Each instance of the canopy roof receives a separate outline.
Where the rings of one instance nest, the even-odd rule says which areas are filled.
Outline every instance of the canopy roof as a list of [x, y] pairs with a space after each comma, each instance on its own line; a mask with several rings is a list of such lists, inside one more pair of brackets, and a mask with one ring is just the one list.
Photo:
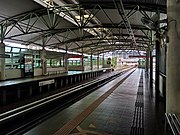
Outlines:
[[105, 52], [123, 50], [144, 50], [144, 51], [153, 46], [152, 41], [152, 31], [156, 31], [157, 22], [166, 18], [166, 0], [95, 0], [46, 0], [18, 0], [14, 1], [10, 0], [1, 1], [0, 10], [1, 40], [18, 43], [29, 46], [39, 46], [51, 49], [59, 49], [78, 52], [98, 54]]

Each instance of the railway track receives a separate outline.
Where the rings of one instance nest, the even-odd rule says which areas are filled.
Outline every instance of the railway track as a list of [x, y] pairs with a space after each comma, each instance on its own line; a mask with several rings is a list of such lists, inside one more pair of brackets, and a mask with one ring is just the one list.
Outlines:
[[112, 75], [99, 78], [91, 81], [66, 90], [50, 96], [41, 99], [36, 101], [17, 108], [0, 114], [0, 134], [9, 134], [7, 135], [16, 134], [22, 134], [33, 127], [37, 125], [43, 121], [49, 118], [58, 112], [69, 106], [85, 96], [94, 90], [103, 85], [118, 77], [124, 73], [130, 70], [131, 69], [126, 69], [122, 71], [114, 73]]

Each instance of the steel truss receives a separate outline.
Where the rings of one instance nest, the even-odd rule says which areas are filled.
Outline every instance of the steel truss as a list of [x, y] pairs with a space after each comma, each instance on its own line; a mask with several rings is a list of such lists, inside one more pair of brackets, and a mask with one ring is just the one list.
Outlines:
[[[132, 16], [137, 12], [141, 12], [144, 16], [148, 16], [145, 11], [141, 10], [140, 6], [135, 5], [126, 15], [123, 11], [123, 5], [116, 0], [114, 0], [115, 3], [123, 20], [121, 20], [118, 24], [113, 22], [110, 16], [108, 15], [106, 10], [102, 6], [98, 4], [94, 5], [91, 11], [87, 10], [81, 5], [77, 4], [73, 4], [62, 6], [48, 7], [50, 8], [44, 9], [36, 10], [14, 16], [6, 19], [0, 22], [1, 29], [0, 38], [1, 41], [7, 40], [16, 41], [20, 42], [26, 45], [32, 44], [41, 46], [45, 47], [76, 51], [80, 52], [89, 53], [87, 50], [87, 52], [84, 50], [94, 49], [93, 53], [96, 54], [105, 51], [106, 53], [106, 49], [112, 50], [116, 50], [123, 49], [121, 50], [130, 49], [143, 50], [147, 49], [151, 39], [151, 34], [149, 34], [151, 30], [141, 25], [136, 25], [128, 23], [128, 18]], [[111, 23], [107, 24], [100, 22], [96, 16], [100, 11], [108, 18]], [[134, 34], [134, 30], [140, 30], [144, 34], [140, 35]], [[31, 35], [33, 37], [27, 40], [20, 38]], [[65, 27], [60, 25], [65, 22], [68, 24]], [[67, 21], [67, 16], [71, 18], [71, 21]], [[124, 44], [117, 44], [117, 42], [123, 42]], [[128, 34], [123, 32], [128, 29]], [[94, 46], [97, 46], [97, 48], [93, 49]], [[114, 31], [118, 31], [115, 34]], [[124, 43], [130, 43], [127, 45]], [[87, 17], [84, 15], [88, 15]], [[55, 41], [52, 43], [51, 41]], [[103, 44], [107, 44], [106, 46]]]

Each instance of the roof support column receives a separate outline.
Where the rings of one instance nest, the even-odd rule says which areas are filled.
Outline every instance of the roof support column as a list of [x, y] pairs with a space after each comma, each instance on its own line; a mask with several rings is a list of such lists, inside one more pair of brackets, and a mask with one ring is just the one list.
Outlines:
[[150, 82], [149, 80], [150, 86], [151, 91], [153, 87], [153, 61], [152, 50], [153, 52], [152, 42], [153, 38], [152, 40], [153, 35], [151, 30], [151, 37], [149, 45], [149, 49], [148, 47], [149, 51], [149, 59], [150, 57], [149, 64], [150, 64], [149, 67], [150, 69], [149, 70], [150, 76], [149, 74], [149, 78]]
[[166, 94], [166, 111], [169, 112], [177, 114], [177, 115], [180, 119], [180, 101], [179, 103], [180, 95], [180, 68], [179, 70], [180, 64], [180, 23], [180, 19], [179, 15], [180, 11], [180, 4], [179, 0], [168, 0], [167, 5], [168, 5], [167, 9], [168, 21], [168, 29], [169, 43], [167, 47], [167, 70], [166, 89], [167, 87]]
[[146, 55], [146, 72], [148, 75], [149, 67], [149, 50], [147, 48]]
[[149, 74], [150, 82], [150, 88], [153, 88], [153, 58], [151, 49], [149, 53], [150, 61], [150, 76]]
[[5, 45], [2, 41], [0, 44], [0, 80], [5, 80]]
[[67, 50], [66, 48], [66, 52], [64, 56], [64, 61], [65, 73], [68, 73], [68, 55]]
[[40, 53], [41, 61], [42, 71], [42, 75], [47, 75], [47, 66], [46, 53], [45, 47], [44, 46]]
[[104, 54], [103, 52], [102, 62], [102, 66], [104, 69]]
[[2, 25], [0, 25], [0, 41], [1, 39], [0, 44], [0, 56], [1, 54], [0, 59], [0, 80], [5, 80], [6, 79], [5, 76], [5, 44], [3, 43], [5, 30], [4, 31], [4, 26]]
[[92, 50], [91, 48], [91, 52], [90, 61], [90, 66], [91, 68], [89, 69], [93, 70], [93, 61], [92, 54]]
[[160, 26], [160, 21], [159, 23], [160, 17], [160, 13], [158, 9], [157, 11], [158, 17], [158, 21], [155, 23], [157, 23], [156, 30], [156, 34], [155, 32], [156, 38], [155, 44], [156, 52], [156, 65], [155, 69], [156, 67], [155, 74], [155, 97], [157, 98], [155, 98], [157, 105], [159, 102], [160, 95], [159, 82], [160, 82], [159, 79], [160, 73], [159, 75], [160, 71], [160, 68], [159, 70], [160, 66], [159, 67], [160, 63], [160, 48], [161, 44], [160, 40], [161, 42], [160, 33], [160, 28], [159, 30]]
[[82, 53], [81, 56], [82, 54], [81, 61], [81, 65], [84, 70], [84, 52], [82, 48]]
[[99, 70], [99, 55], [98, 53], [97, 62], [97, 67]]
[[62, 66], [61, 57], [59, 60], [59, 61], [60, 64], [58, 65]]
[[159, 75], [160, 69], [159, 71], [160, 59], [160, 36], [158, 30], [156, 33], [156, 46], [155, 44], [156, 50], [156, 64], [155, 79], [155, 87], [156, 93], [155, 91], [156, 95], [156, 103], [160, 102], [159, 101], [160, 92], [159, 89], [159, 77], [160, 73]]

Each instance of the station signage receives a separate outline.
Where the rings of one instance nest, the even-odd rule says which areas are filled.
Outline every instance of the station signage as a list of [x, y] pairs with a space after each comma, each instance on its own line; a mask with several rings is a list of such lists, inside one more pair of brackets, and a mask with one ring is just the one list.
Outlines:
[[55, 83], [55, 80], [53, 79], [45, 81], [43, 81], [39, 82], [39, 86], [42, 86]]
[[[147, 58], [147, 56], [145, 55], [129, 55], [129, 58]], [[154, 57], [155, 57], [155, 55], [151, 56]]]
[[72, 54], [68, 54], [68, 58], [88, 58], [88, 56], [78, 55]]
[[25, 54], [24, 57], [24, 61], [23, 59], [24, 65], [24, 76], [27, 77], [33, 77], [34, 75], [34, 70], [33, 63], [34, 63], [33, 59], [33, 55], [29, 54]]
[[129, 55], [129, 58], [146, 58], [146, 55]]
[[82, 55], [80, 55], [68, 54], [68, 58], [82, 58]]

